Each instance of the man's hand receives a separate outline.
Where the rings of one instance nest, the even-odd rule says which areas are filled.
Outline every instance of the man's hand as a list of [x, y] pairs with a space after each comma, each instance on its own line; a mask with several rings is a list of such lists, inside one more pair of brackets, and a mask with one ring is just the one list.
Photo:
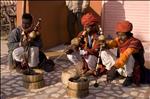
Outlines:
[[20, 45], [24, 47], [28, 46], [28, 42], [26, 41], [25, 41]]
[[89, 53], [85, 50], [80, 50], [80, 55], [87, 55]]
[[116, 77], [117, 75], [116, 76], [117, 72], [117, 68], [114, 66], [107, 72], [107, 82], [109, 82], [113, 81]]
[[75, 51], [78, 50], [78, 46], [74, 45], [71, 45], [67, 47], [65, 51], [66, 54], [71, 54]]
[[75, 47], [78, 46], [79, 46], [80, 40], [80, 39], [76, 37], [77, 38], [73, 38], [71, 41], [71, 46]]
[[23, 68], [27, 68], [28, 66], [28, 62], [24, 60], [21, 62], [22, 69]]

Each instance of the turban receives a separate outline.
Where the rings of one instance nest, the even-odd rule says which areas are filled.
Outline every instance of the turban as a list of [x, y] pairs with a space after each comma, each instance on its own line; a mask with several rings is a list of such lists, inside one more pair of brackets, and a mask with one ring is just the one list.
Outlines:
[[121, 21], [117, 23], [116, 26], [116, 32], [123, 32], [123, 33], [132, 31], [133, 26], [132, 23], [131, 23], [128, 21]]
[[94, 25], [92, 24], [98, 23], [98, 21], [96, 17], [91, 13], [86, 13], [88, 14], [83, 15], [81, 19], [81, 22], [84, 27], [90, 25]]

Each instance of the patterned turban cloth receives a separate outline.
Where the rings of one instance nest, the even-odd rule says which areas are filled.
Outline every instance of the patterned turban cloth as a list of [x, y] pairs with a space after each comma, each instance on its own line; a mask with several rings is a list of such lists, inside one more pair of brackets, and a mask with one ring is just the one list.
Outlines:
[[98, 23], [98, 21], [96, 17], [91, 13], [86, 13], [88, 14], [83, 15], [81, 19], [81, 22], [84, 27], [91, 25], [93, 25], [97, 23]]
[[133, 27], [132, 23], [131, 23], [128, 21], [121, 21], [117, 23], [116, 26], [116, 32], [123, 32], [123, 33], [132, 31]]

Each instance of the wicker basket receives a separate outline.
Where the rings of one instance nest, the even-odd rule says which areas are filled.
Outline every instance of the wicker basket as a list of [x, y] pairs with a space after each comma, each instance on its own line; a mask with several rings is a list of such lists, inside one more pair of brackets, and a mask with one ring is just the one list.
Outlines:
[[70, 78], [68, 83], [67, 92], [68, 96], [71, 97], [78, 98], [82, 98], [88, 96], [89, 92], [89, 81], [86, 77], [86, 80], [82, 82], [74, 82], [70, 80], [72, 78]]
[[30, 89], [36, 89], [44, 87], [45, 84], [43, 78], [43, 70], [37, 69], [33, 69], [36, 74], [34, 75], [28, 75], [24, 73], [23, 78], [23, 84], [25, 88]]
[[33, 82], [37, 82], [43, 80], [43, 70], [37, 69], [32, 69], [37, 73], [39, 74], [33, 75], [28, 75], [24, 74], [23, 76], [23, 80], [26, 82], [31, 82], [31, 83]]
[[40, 81], [31, 83], [27, 82], [23, 82], [24, 87], [28, 89], [37, 89], [41, 88], [45, 86], [44, 80], [42, 80]]
[[76, 69], [72, 68], [68, 69], [64, 69], [62, 72], [61, 78], [62, 82], [65, 86], [66, 88], [68, 85], [69, 78], [73, 77], [78, 76], [77, 71], [76, 73]]
[[78, 90], [73, 90], [68, 88], [67, 91], [67, 95], [72, 98], [81, 98], [85, 97], [89, 95], [89, 90], [81, 90], [83, 91], [80, 90], [76, 91]]

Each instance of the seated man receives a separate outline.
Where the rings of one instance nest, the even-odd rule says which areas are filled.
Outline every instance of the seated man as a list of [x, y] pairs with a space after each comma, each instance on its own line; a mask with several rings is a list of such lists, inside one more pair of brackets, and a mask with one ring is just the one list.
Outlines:
[[[30, 67], [33, 67], [38, 66], [39, 62], [39, 50], [41, 47], [41, 42], [40, 35], [36, 35], [36, 37], [34, 39], [30, 40], [27, 39], [29, 38], [25, 38], [26, 33], [29, 33], [33, 31], [33, 26], [32, 22], [33, 20], [31, 15], [29, 14], [23, 14], [22, 19], [22, 26], [20, 26], [16, 28], [9, 33], [8, 41], [9, 55], [9, 61], [10, 69], [12, 69], [13, 61], [15, 61], [16, 65], [18, 65], [20, 64], [20, 66], [16, 68], [21, 70], [21, 65], [25, 64], [26, 59], [28, 63], [26, 64]], [[23, 40], [24, 38], [24, 42]], [[37, 34], [37, 31], [36, 32]]]
[[81, 22], [84, 27], [84, 31], [80, 32], [76, 38], [71, 41], [71, 43], [76, 40], [77, 40], [79, 41], [76, 41], [80, 43], [74, 45], [77, 45], [76, 52], [80, 53], [78, 55], [71, 52], [74, 52], [69, 50], [66, 52], [67, 54], [68, 59], [74, 63], [75, 65], [78, 61], [82, 61], [83, 63], [83, 68], [82, 66], [83, 71], [83, 74], [88, 73], [88, 74], [92, 74], [94, 73], [97, 61], [99, 46], [97, 42], [97, 41], [99, 34], [98, 25], [98, 21], [92, 13], [88, 13], [86, 14], [81, 18]]
[[101, 57], [103, 65], [105, 65], [107, 70], [108, 70], [107, 79], [108, 82], [110, 82], [115, 79], [116, 75], [116, 71], [120, 72], [118, 73], [126, 77], [125, 81], [123, 82], [123, 86], [127, 86], [131, 85], [134, 80], [136, 84], [139, 85], [140, 81], [142, 78], [141, 74], [143, 73], [142, 71], [144, 67], [144, 49], [142, 44], [141, 41], [133, 37], [133, 35], [131, 32], [133, 27], [131, 23], [128, 21], [122, 21], [117, 23], [116, 28], [117, 37], [113, 40], [108, 41], [108, 43], [106, 40], [106, 46], [108, 49], [113, 48], [118, 48], [118, 57], [117, 57], [108, 50], [107, 49], [102, 51], [101, 53]]

